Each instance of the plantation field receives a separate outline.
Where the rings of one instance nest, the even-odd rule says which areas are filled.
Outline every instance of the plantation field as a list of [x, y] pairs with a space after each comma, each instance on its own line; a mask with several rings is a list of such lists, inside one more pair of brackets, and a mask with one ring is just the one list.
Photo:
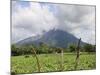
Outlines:
[[[34, 73], [38, 72], [37, 63], [34, 55], [28, 55], [27, 58], [24, 54], [23, 56], [12, 56], [11, 59], [11, 71], [17, 73], [17, 74], [26, 73]], [[60, 66], [61, 60], [61, 55], [59, 54], [39, 54], [41, 55], [37, 55], [39, 59], [39, 61], [41, 68], [40, 67], [41, 72], [50, 72], [57, 71], [61, 71], [61, 64]], [[89, 53], [91, 54], [85, 53], [81, 53], [78, 66], [77, 65], [77, 70], [88, 70], [95, 69], [96, 67], [96, 57], [95, 53]], [[71, 71], [75, 70], [74, 68], [75, 64], [76, 54], [74, 53], [64, 53], [64, 57], [62, 58], [64, 58], [63, 71]]]

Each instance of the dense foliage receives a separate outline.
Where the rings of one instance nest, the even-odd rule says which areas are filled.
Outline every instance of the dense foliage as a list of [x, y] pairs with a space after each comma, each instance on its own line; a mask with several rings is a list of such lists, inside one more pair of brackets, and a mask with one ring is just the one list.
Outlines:
[[33, 45], [29, 46], [17, 46], [13, 44], [11, 47], [11, 52], [12, 56], [24, 55], [29, 54], [33, 54], [33, 51], [31, 50], [35, 49], [36, 53], [39, 54], [43, 54], [47, 53], [45, 54], [52, 53], [56, 53], [54, 52], [60, 53], [60, 48], [53, 47], [49, 47], [48, 45], [42, 43], [42, 45], [41, 43], [39, 47], [38, 45], [38, 47]]
[[76, 51], [76, 47], [78, 47], [74, 44], [70, 44], [69, 47], [70, 52], [75, 52]]
[[[60, 53], [62, 48], [64, 52], [75, 52], [77, 47], [78, 46], [74, 44], [70, 44], [67, 48], [65, 48], [51, 47], [46, 44], [42, 43], [41, 42], [39, 46], [31, 45], [32, 46], [29, 45], [25, 46], [27, 45], [23, 46], [16, 46], [15, 44], [11, 45], [11, 52], [12, 56], [25, 55], [29, 54], [33, 54], [32, 50], [35, 49], [36, 53], [38, 54], [42, 54], [55, 53]], [[85, 52], [95, 52], [96, 51], [95, 46], [96, 45], [86, 44], [80, 47], [80, 51]]]
[[83, 48], [85, 52], [95, 52], [96, 50], [96, 46], [94, 45], [89, 44], [85, 44]]

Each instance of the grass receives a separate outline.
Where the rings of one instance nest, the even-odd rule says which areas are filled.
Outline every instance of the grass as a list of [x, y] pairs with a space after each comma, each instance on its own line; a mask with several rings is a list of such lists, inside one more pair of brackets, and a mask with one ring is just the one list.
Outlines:
[[[27, 55], [30, 56], [26, 58], [25, 56], [12, 56], [11, 59], [11, 71], [17, 73], [17, 74], [30, 73], [34, 73], [38, 72], [38, 69], [35, 57], [31, 55]], [[61, 71], [61, 65], [60, 67], [61, 59], [60, 54], [39, 54], [41, 55], [37, 55], [39, 59], [41, 68], [41, 72], [50, 72], [57, 71]], [[79, 64], [78, 65], [77, 70], [88, 70], [95, 69], [96, 67], [96, 57], [95, 53], [90, 54], [86, 53], [82, 53], [80, 56]], [[73, 53], [64, 53], [64, 58], [63, 71], [72, 71], [76, 69], [74, 69], [75, 63], [76, 55]]]

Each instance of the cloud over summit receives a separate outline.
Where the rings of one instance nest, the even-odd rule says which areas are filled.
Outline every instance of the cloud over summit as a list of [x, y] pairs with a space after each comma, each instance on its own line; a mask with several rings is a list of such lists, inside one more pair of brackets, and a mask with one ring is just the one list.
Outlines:
[[12, 42], [16, 42], [22, 39], [26, 38], [30, 36], [34, 36], [38, 34], [41, 34], [43, 30], [48, 31], [51, 29], [55, 28], [63, 30], [71, 33], [77, 37], [79, 38], [81, 37], [83, 41], [94, 44], [95, 42], [95, 7], [93, 6], [85, 6], [75, 5], [59, 4], [42, 3], [34, 2], [21, 3], [16, 1], [12, 1]]

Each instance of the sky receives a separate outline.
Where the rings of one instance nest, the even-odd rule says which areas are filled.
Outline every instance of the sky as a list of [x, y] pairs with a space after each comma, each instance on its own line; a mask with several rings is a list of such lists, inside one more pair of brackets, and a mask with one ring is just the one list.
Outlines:
[[59, 29], [70, 33], [74, 35], [75, 37], [83, 39], [81, 40], [83, 41], [91, 44], [95, 44], [95, 6], [78, 5], [64, 4], [45, 3], [38, 2], [16, 1], [12, 1], [12, 37], [12, 43], [15, 43], [21, 40], [31, 36], [41, 35], [43, 32], [44, 31], [48, 31], [55, 28], [55, 29]]

